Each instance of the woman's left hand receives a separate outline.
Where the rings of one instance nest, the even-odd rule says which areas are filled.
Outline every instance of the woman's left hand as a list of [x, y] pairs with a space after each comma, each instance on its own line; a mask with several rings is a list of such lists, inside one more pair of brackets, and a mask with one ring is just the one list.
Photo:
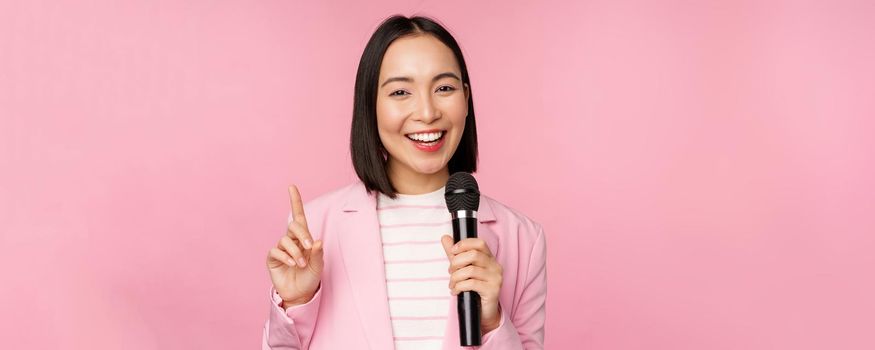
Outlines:
[[450, 262], [449, 272], [451, 275], [449, 285], [452, 295], [457, 295], [464, 291], [475, 291], [480, 295], [481, 303], [481, 330], [484, 335], [499, 326], [501, 318], [499, 300], [499, 293], [502, 282], [503, 268], [496, 260], [485, 241], [478, 238], [470, 238], [462, 240], [454, 245], [452, 236], [446, 234], [440, 239]]

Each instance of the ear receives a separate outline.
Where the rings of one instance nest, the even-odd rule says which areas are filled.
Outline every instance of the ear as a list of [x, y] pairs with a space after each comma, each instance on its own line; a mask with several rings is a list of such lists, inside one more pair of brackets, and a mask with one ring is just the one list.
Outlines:
[[469, 84], [465, 83], [464, 85], [464, 89], [466, 101], [466, 103], [470, 101], [470, 88]]

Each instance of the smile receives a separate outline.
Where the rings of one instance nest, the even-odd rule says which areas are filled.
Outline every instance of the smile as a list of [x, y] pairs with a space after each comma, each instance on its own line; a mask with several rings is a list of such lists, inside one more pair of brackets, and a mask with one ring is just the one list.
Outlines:
[[434, 131], [424, 132], [407, 134], [405, 135], [417, 149], [427, 152], [434, 152], [440, 149], [444, 143], [446, 132], [446, 130], [436, 130]]

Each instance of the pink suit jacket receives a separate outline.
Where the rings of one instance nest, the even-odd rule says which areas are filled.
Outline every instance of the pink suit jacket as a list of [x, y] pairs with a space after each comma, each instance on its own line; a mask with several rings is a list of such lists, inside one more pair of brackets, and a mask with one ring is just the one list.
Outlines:
[[[274, 288], [270, 287], [270, 313], [263, 330], [263, 349], [394, 349], [377, 210], [377, 193], [368, 193], [363, 183], [359, 181], [309, 200], [304, 206], [309, 228], [314, 238], [324, 240], [324, 266], [321, 285], [311, 301], [283, 310], [280, 299]], [[503, 269], [503, 279], [499, 299], [501, 318], [499, 327], [483, 335], [483, 344], [479, 349], [543, 349], [545, 316], [546, 282], [546, 243], [542, 227], [531, 219], [485, 195], [481, 195], [478, 217], [478, 237], [485, 241]], [[456, 297], [451, 297], [442, 349], [471, 349], [460, 347]]]

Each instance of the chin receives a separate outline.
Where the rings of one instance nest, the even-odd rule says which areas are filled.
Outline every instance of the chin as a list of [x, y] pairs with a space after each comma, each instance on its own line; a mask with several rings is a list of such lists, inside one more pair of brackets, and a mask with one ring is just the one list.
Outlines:
[[429, 166], [431, 165], [420, 166], [414, 167], [415, 170], [420, 173], [425, 174], [433, 174], [438, 172], [442, 170], [446, 165], [447, 164], [435, 164], [437, 165]]

